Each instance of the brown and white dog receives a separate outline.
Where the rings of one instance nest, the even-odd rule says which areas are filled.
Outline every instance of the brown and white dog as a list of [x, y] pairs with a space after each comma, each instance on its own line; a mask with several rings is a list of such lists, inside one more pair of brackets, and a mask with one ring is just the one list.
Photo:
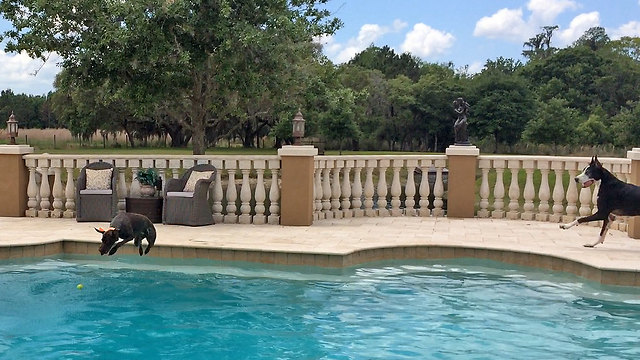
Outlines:
[[603, 221], [603, 225], [599, 235], [598, 239], [595, 243], [585, 244], [584, 247], [593, 247], [604, 242], [608, 230], [611, 224], [615, 219], [615, 215], [628, 216], [635, 216], [640, 215], [640, 187], [632, 184], [626, 183], [618, 179], [606, 169], [602, 165], [596, 155], [584, 169], [582, 173], [575, 177], [575, 181], [583, 187], [589, 187], [597, 181], [601, 181], [597, 197], [597, 212], [592, 215], [580, 218], [570, 223], [559, 225], [563, 229], [568, 229], [572, 227], [586, 222], [595, 221]]
[[[154, 245], [156, 238], [156, 230], [152, 222], [145, 216], [140, 214], [121, 212], [116, 215], [112, 220], [108, 229], [99, 228], [95, 228], [96, 231], [102, 234], [102, 243], [99, 249], [101, 255], [107, 254], [111, 255], [115, 254], [119, 247], [134, 239], [134, 246], [138, 247], [140, 256], [149, 252], [150, 248]], [[143, 253], [142, 239], [146, 238], [148, 244]], [[123, 240], [118, 242], [119, 238]]]

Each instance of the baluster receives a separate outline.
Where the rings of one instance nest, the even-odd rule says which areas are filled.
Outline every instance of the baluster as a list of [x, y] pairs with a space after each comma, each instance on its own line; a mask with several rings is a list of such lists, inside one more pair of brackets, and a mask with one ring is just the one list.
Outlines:
[[315, 160], [314, 187], [314, 195], [315, 211], [314, 209], [315, 214], [314, 216], [316, 220], [321, 220], [325, 218], [322, 212], [323, 205], [322, 204], [323, 191], [322, 184], [322, 170], [321, 166], [323, 166], [326, 161]]
[[280, 213], [279, 215], [280, 207], [279, 208], [280, 189], [278, 179], [278, 173], [280, 166], [280, 160], [269, 160], [269, 169], [271, 173], [271, 182], [269, 194], [269, 199], [270, 205], [269, 210], [268, 223], [271, 224], [278, 225], [280, 222]]
[[255, 214], [253, 217], [253, 224], [266, 224], [266, 217], [264, 214], [266, 209], [265, 205], [266, 195], [264, 180], [264, 174], [266, 167], [266, 160], [254, 160], [254, 168], [256, 171], [257, 176], [255, 192]]
[[594, 186], [593, 187], [593, 193], [591, 196], [591, 203], [593, 204], [593, 208], [591, 211], [592, 214], [594, 214], [598, 212], [598, 191], [600, 191], [600, 182], [596, 182]]
[[[617, 216], [616, 221], [612, 224], [612, 228], [615, 226], [618, 230], [626, 232], [628, 225], [628, 216]], [[628, 165], [626, 164], [620, 164], [616, 170], [616, 175], [621, 181], [626, 182], [628, 181], [627, 177]]]
[[386, 198], [388, 190], [387, 191], [386, 170], [390, 166], [390, 161], [386, 159], [381, 159], [379, 162], [379, 168], [378, 166], [379, 173], [379, 177], [377, 189], [377, 193], [378, 197], [377, 202], [377, 212], [378, 216], [388, 216], [390, 213], [387, 207], [387, 200]]
[[227, 213], [224, 217], [224, 223], [238, 223], [238, 215], [236, 214], [237, 208], [236, 201], [238, 196], [235, 182], [236, 172], [236, 160], [225, 160], [224, 165], [227, 172], [228, 178], [228, 182], [226, 194], [227, 203], [226, 210]]
[[126, 212], [126, 199], [128, 196], [128, 191], [126, 179], [126, 171], [128, 168], [128, 159], [115, 159], [115, 165], [116, 169], [113, 171], [118, 171], [117, 186], [117, 190], [118, 202], [117, 207], [119, 212]]
[[74, 171], [74, 159], [65, 159], [63, 162], [66, 169], [67, 179], [65, 189], [65, 196], [66, 200], [65, 205], [65, 210], [63, 214], [63, 218], [75, 218], [76, 215], [75, 210], [75, 194]]
[[330, 203], [331, 195], [330, 176], [331, 168], [333, 164], [333, 161], [326, 161], [323, 170], [323, 177], [322, 181], [323, 185], [323, 195], [322, 200], [324, 219], [332, 219], [331, 206], [331, 201]]
[[415, 207], [415, 197], [416, 191], [415, 178], [415, 169], [418, 165], [418, 160], [407, 160], [407, 178], [405, 188], [405, 200], [404, 211], [407, 216], [417, 216], [417, 210]]
[[[169, 162], [168, 166], [171, 171], [172, 177], [174, 179], [179, 179], [180, 176], [179, 171], [182, 167], [181, 160], [177, 159], [169, 159], [168, 163]], [[218, 172], [222, 171], [219, 167]]]
[[62, 183], [62, 161], [59, 159], [52, 159], [51, 161], [54, 174], [53, 195], [54, 199], [53, 204], [53, 209], [51, 213], [51, 217], [56, 218], [62, 218], [64, 210], [63, 207], [63, 203], [64, 191]]
[[577, 205], [578, 197], [577, 185], [574, 179], [577, 174], [577, 162], [566, 162], [566, 169], [569, 174], [569, 182], [566, 197], [567, 202], [566, 213], [567, 213], [562, 219], [562, 223], [567, 223], [571, 222], [575, 220], [578, 209]]
[[550, 170], [548, 161], [544, 161], [538, 160], [538, 167], [541, 173], [541, 184], [539, 190], [539, 196], [540, 202], [538, 208], [538, 212], [536, 215], [536, 220], [541, 221], [548, 221], [549, 215], [548, 213], [549, 207], [548, 201], [550, 197], [550, 190], [549, 186], [548, 177]]
[[351, 205], [354, 218], [355, 217], [360, 217], [364, 216], [364, 211], [362, 208], [362, 200], [363, 190], [362, 185], [361, 174], [362, 170], [365, 165], [365, 160], [356, 160], [354, 164], [354, 177], [352, 187], [352, 201]]
[[505, 193], [503, 176], [506, 160], [494, 160], [493, 165], [496, 170], [496, 182], [494, 186], [494, 203], [493, 207], [494, 209], [491, 213], [492, 218], [497, 218], [499, 219], [504, 217], [504, 211], [502, 210], [504, 206], [503, 198]]
[[342, 213], [340, 210], [340, 200], [341, 190], [339, 174], [344, 160], [335, 160], [334, 163], [334, 168], [332, 169], [332, 173], [331, 194], [331, 211], [333, 218], [342, 218]]
[[535, 164], [533, 160], [526, 160], [522, 162], [526, 173], [526, 179], [524, 191], [524, 195], [525, 201], [523, 208], [525, 212], [521, 215], [521, 219], [526, 220], [534, 220], [535, 218], [534, 210], [535, 208], [533, 201], [535, 197], [535, 190], [533, 178], [533, 174], [535, 169]]
[[394, 159], [392, 163], [393, 171], [392, 183], [390, 188], [391, 200], [391, 216], [401, 216], [403, 212], [400, 208], [401, 204], [400, 197], [402, 190], [400, 179], [400, 172], [404, 164], [404, 160], [400, 159]]
[[560, 222], [562, 219], [564, 208], [563, 199], [564, 201], [565, 196], [562, 178], [564, 173], [564, 165], [562, 161], [552, 161], [552, 168], [554, 172], [555, 176], [555, 183], [553, 193], [553, 199], [554, 203], [552, 208], [553, 214], [549, 216], [549, 221], [554, 222]]
[[[594, 188], [591, 199], [593, 206], [592, 210], [592, 214], [596, 213], [598, 209], [597, 204], [598, 194], [601, 183], [600, 181], [597, 181], [593, 187]], [[602, 221], [595, 221], [587, 223], [590, 226], [597, 227], [601, 227], [602, 225]]]
[[421, 174], [421, 178], [419, 190], [420, 198], [419, 203], [420, 209], [419, 213], [421, 217], [427, 217], [431, 216], [431, 211], [429, 208], [429, 197], [430, 193], [429, 174], [429, 170], [432, 165], [432, 160], [424, 159], [420, 161]]
[[590, 204], [591, 200], [591, 194], [590, 187], [585, 187], [587, 188], [581, 188], [580, 190], [579, 197], [580, 205], [579, 209], [579, 213], [581, 217], [587, 216], [591, 214], [591, 208]]
[[435, 160], [436, 174], [436, 178], [434, 188], [434, 203], [433, 201], [434, 208], [432, 212], [434, 216], [444, 216], [443, 203], [444, 188], [443, 175], [443, 170], [446, 164], [446, 160]]
[[[213, 201], [212, 210], [214, 221], [216, 223], [223, 223], [224, 221], [223, 209], [222, 201], [224, 197], [224, 193], [222, 184], [222, 180], [223, 160], [213, 160], [212, 163], [216, 168], [216, 172], [213, 187], [213, 192], [212, 197]], [[177, 174], [177, 170], [174, 172], [172, 169], [172, 173]]]
[[351, 203], [350, 199], [351, 195], [351, 189], [350, 172], [354, 164], [354, 160], [348, 160], [344, 161], [342, 189], [341, 199], [342, 217], [353, 217], [353, 210], [349, 207], [351, 207]]
[[251, 161], [247, 160], [240, 160], [239, 165], [242, 175], [242, 179], [240, 193], [240, 197], [241, 203], [240, 210], [239, 223], [244, 224], [251, 224], [251, 207], [250, 203], [252, 195], [249, 181], [251, 168]]
[[372, 217], [370, 216], [375, 216], [375, 210], [373, 210], [374, 183], [373, 182], [373, 171], [377, 164], [377, 160], [366, 160], [366, 175], [364, 191], [365, 201], [364, 203], [365, 207], [365, 216]]
[[131, 168], [132, 172], [132, 179], [129, 188], [130, 197], [140, 197], [141, 193], [140, 192], [141, 186], [137, 177], [137, 172], [142, 169], [142, 161], [138, 159], [130, 159], [128, 164]]
[[36, 169], [37, 159], [27, 159], [26, 164], [28, 168], [29, 172], [29, 179], [27, 187], [27, 194], [28, 198], [27, 205], [28, 208], [25, 212], [25, 216], [30, 217], [36, 217], [39, 203], [37, 199], [38, 195], [38, 188], [36, 180], [36, 176], [37, 168]]
[[520, 192], [518, 175], [519, 175], [520, 164], [520, 160], [508, 160], [508, 167], [510, 170], [511, 178], [508, 195], [509, 195], [509, 211], [507, 214], [507, 218], [513, 220], [518, 219], [520, 215], [519, 211], [519, 204]]
[[50, 217], [50, 205], [51, 207], [50, 198], [51, 192], [48, 177], [49, 162], [48, 159], [39, 159], [38, 163], [40, 166], [40, 172], [42, 176], [41, 180], [40, 191], [40, 209], [38, 212], [38, 217], [43, 217], [47, 218]]
[[489, 203], [490, 187], [489, 189], [488, 175], [491, 165], [491, 160], [481, 159], [479, 162], [479, 168], [481, 169], [482, 175], [480, 190], [480, 200], [479, 205], [480, 209], [478, 210], [477, 215], [480, 218], [487, 218], [490, 214], [488, 210]]

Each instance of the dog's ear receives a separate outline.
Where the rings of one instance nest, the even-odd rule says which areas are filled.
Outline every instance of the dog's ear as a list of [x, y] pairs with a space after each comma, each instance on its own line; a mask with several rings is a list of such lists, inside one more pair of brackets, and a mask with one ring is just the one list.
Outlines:
[[594, 161], [596, 166], [598, 167], [602, 167], [602, 165], [600, 161], [598, 160], [597, 156], [598, 155], [594, 156]]
[[103, 234], [105, 233], [105, 230], [102, 228], [96, 228], [94, 227], [95, 230], [100, 233]]

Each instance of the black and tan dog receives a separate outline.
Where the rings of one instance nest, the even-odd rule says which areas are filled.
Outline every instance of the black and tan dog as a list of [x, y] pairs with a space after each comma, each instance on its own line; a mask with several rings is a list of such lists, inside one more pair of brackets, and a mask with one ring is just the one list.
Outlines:
[[589, 216], [579, 218], [571, 223], [559, 225], [563, 229], [568, 229], [572, 227], [586, 222], [603, 220], [603, 225], [598, 239], [595, 243], [583, 245], [586, 247], [593, 247], [604, 242], [605, 237], [610, 226], [611, 222], [615, 220], [615, 215], [628, 216], [635, 216], [640, 215], [640, 187], [632, 184], [626, 183], [618, 179], [606, 169], [602, 165], [595, 155], [591, 160], [590, 164], [586, 166], [581, 174], [575, 177], [575, 181], [581, 183], [584, 188], [588, 187], [597, 181], [601, 181], [597, 198], [597, 212]]
[[[150, 248], [154, 245], [156, 238], [156, 230], [152, 222], [145, 216], [140, 214], [121, 212], [116, 215], [112, 220], [108, 229], [98, 228], [94, 229], [102, 234], [102, 243], [99, 249], [100, 254], [103, 255], [108, 252], [108, 256], [115, 254], [119, 247], [134, 239], [134, 246], [138, 247], [140, 256], [149, 252]], [[148, 244], [143, 253], [142, 239], [146, 238]], [[123, 239], [119, 242], [117, 241]]]

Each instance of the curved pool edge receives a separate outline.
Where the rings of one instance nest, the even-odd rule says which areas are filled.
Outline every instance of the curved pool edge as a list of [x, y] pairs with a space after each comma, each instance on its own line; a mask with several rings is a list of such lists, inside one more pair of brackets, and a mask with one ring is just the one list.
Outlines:
[[[326, 268], [345, 268], [377, 261], [394, 260], [431, 260], [465, 258], [471, 258], [497, 261], [502, 263], [570, 273], [605, 285], [628, 286], [640, 287], [640, 270], [608, 267], [574, 258], [569, 254], [559, 254], [507, 248], [490, 248], [478, 246], [438, 244], [421, 245], [364, 247], [360, 249], [340, 253], [332, 252], [285, 251], [213, 247], [200, 244], [196, 246], [172, 245], [155, 245], [148, 256], [160, 258], [187, 259], [201, 259], [221, 261], [258, 263], [263, 264], [289, 266], [310, 266]], [[98, 241], [65, 239], [65, 240], [41, 241], [37, 243], [27, 244], [0, 245], [0, 260], [9, 259], [34, 258], [66, 254], [83, 255], [97, 254]], [[117, 252], [121, 255], [138, 255], [138, 250], [131, 244], [127, 244]]]

